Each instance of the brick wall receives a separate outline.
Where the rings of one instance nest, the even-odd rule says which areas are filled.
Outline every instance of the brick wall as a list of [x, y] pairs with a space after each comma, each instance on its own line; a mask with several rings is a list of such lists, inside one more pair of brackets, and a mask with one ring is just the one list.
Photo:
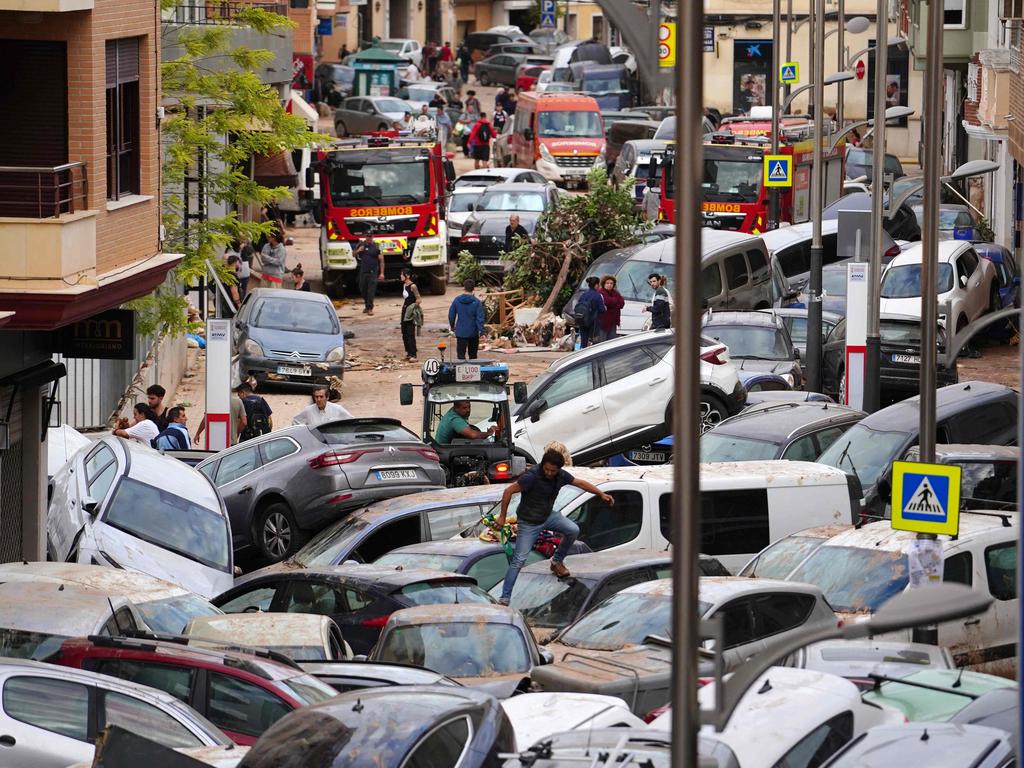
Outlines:
[[[1009, 105], [1008, 113], [1018, 118], [1024, 114], [1024, 73], [1018, 64], [1016, 71], [1011, 71], [1010, 82]], [[1019, 164], [1024, 165], [1024, 122], [1020, 119], [1010, 120], [1008, 129], [1009, 139], [1009, 152]], [[1019, 45], [1018, 47], [1017, 63], [1021, 61]]]
[[[84, 161], [87, 165], [89, 189], [88, 207], [97, 211], [96, 236], [97, 274], [111, 271], [159, 252], [158, 229], [159, 162], [158, 135], [155, 120], [159, 82], [159, 18], [154, 0], [95, 0], [95, 10], [46, 14], [46, 24], [33, 23], [40, 15], [15, 12], [0, 12], [0, 38], [32, 39], [62, 41], [67, 44], [68, 68], [68, 161]], [[140, 193], [150, 199], [108, 210], [106, 174], [106, 112], [105, 45], [107, 40], [125, 37], [140, 37], [140, 92], [139, 119]]]
[[293, 32], [293, 53], [298, 54], [315, 54], [314, 39], [314, 33], [317, 23], [315, 2], [311, 1], [308, 8], [288, 8], [288, 17], [297, 25]]

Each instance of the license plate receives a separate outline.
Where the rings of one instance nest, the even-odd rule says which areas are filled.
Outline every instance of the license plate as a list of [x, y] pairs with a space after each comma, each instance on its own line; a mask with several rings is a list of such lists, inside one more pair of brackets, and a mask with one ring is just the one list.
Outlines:
[[279, 365], [276, 372], [281, 375], [300, 376], [310, 376], [311, 372], [309, 367], [299, 366], [293, 366]]
[[667, 461], [667, 454], [662, 452], [631, 451], [626, 455], [629, 460], [637, 462], [664, 463]]
[[381, 470], [375, 472], [377, 480], [413, 480], [417, 479], [417, 472], [414, 470]]
[[457, 365], [455, 372], [455, 378], [456, 382], [479, 382], [481, 379], [480, 365]]
[[389, 255], [401, 254], [405, 251], [407, 243], [407, 238], [403, 237], [399, 238], [378, 238], [374, 240], [380, 249], [382, 254]]
[[892, 354], [892, 361], [895, 363], [899, 363], [916, 365], [920, 365], [920, 357], [912, 355]]

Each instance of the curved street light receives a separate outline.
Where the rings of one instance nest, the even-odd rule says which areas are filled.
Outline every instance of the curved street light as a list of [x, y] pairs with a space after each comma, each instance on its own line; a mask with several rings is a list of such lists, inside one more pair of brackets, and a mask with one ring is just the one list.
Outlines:
[[[814, 83], [808, 83], [792, 91], [782, 104], [781, 110], [780, 114], [784, 115], [788, 113], [788, 109], [797, 96], [806, 91], [814, 87]], [[840, 72], [834, 73], [825, 77], [823, 82], [826, 86], [854, 79], [855, 75], [847, 69]]]
[[[848, 57], [845, 69], [849, 70], [853, 67], [853, 63], [862, 56], [875, 50], [876, 46], [872, 45], [864, 48]], [[889, 47], [904, 47], [907, 43], [907, 39], [901, 36], [888, 39], [887, 43]]]
[[[847, 126], [831, 140], [828, 149], [831, 152], [841, 140], [855, 129], [867, 126], [871, 126], [873, 131], [874, 119], [872, 118], [866, 120], [860, 121]], [[914, 113], [914, 109], [903, 106], [893, 106], [886, 109], [884, 118], [886, 122], [908, 116]], [[867, 138], [872, 131], [868, 131], [863, 138]]]

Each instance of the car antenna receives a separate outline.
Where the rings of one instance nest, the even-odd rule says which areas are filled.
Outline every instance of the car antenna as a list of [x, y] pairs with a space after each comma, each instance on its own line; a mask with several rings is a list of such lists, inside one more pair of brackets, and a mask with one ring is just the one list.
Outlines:
[[364, 709], [364, 705], [361, 704], [361, 699], [357, 697], [357, 701], [351, 710], [354, 712], [360, 712]]
[[[119, 635], [125, 635], [125, 632], [120, 625], [118, 618], [110, 597], [107, 597], [107, 601], [111, 611], [112, 618], [117, 629]], [[61, 589], [63, 589], [63, 585], [61, 585]]]
[[963, 673], [965, 668], [961, 667], [959, 670], [958, 675], [955, 681], [951, 687], [954, 688], [958, 688], [962, 685], [961, 681]]

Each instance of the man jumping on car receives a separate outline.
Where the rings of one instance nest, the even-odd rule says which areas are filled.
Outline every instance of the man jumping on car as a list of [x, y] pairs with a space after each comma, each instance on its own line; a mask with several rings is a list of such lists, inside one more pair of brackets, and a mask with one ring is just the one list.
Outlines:
[[540, 463], [505, 488], [501, 501], [501, 511], [495, 525], [499, 530], [504, 526], [511, 497], [516, 493], [522, 493], [517, 511], [518, 527], [514, 553], [506, 573], [499, 602], [508, 605], [518, 575], [541, 532], [546, 529], [561, 534], [562, 538], [553, 555], [550, 565], [551, 570], [559, 579], [571, 576], [563, 561], [579, 534], [579, 526], [552, 508], [562, 487], [572, 485], [598, 497], [609, 506], [614, 505], [614, 499], [589, 482], [573, 476], [563, 469], [565, 460], [558, 450], [547, 450]]

